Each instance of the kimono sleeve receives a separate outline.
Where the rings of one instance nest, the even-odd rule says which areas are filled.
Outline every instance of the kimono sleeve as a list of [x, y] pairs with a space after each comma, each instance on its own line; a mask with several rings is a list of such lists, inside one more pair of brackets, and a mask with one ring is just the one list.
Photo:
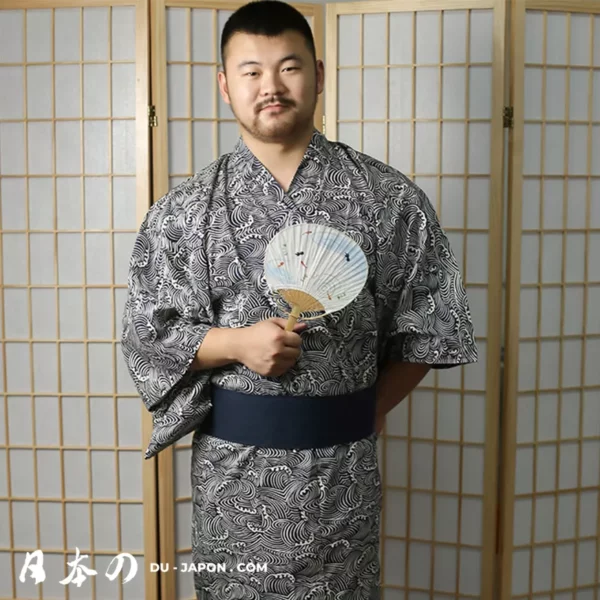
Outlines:
[[[208, 271], [200, 235], [194, 226], [199, 220], [193, 217], [178, 203], [166, 196], [151, 208], [141, 225], [135, 241], [129, 265], [128, 288], [122, 323], [122, 350], [129, 373], [147, 409], [154, 414], [155, 433], [161, 422], [181, 417], [180, 426], [189, 429], [194, 423], [185, 424], [183, 417], [195, 415], [195, 421], [200, 421], [207, 410], [198, 410], [211, 373], [207, 371], [191, 371], [190, 366], [213, 321], [208, 282]], [[195, 410], [191, 410], [190, 403], [195, 403]]]
[[436, 213], [425, 193], [415, 185], [407, 182], [402, 185], [400, 195], [390, 201], [382, 220], [381, 243], [377, 273], [377, 291], [380, 308], [383, 344], [382, 362], [389, 360], [427, 364], [434, 368], [445, 368], [477, 361], [477, 350], [469, 304], [458, 263]]

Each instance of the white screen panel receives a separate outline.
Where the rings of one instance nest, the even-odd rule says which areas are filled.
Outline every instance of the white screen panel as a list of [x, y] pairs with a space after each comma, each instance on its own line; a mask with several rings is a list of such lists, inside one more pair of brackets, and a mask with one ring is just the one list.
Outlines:
[[483, 536], [484, 458], [486, 413], [487, 315], [491, 176], [492, 58], [493, 12], [486, 10], [409, 11], [337, 15], [335, 27], [337, 50], [337, 108], [335, 128], [337, 139], [402, 171], [420, 186], [436, 208], [466, 280], [480, 351], [479, 365], [431, 373], [408, 399], [402, 402], [387, 416], [383, 447], [385, 466], [383, 479], [386, 500], [382, 546], [384, 596], [411, 598], [480, 593]]
[[[120, 332], [113, 297], [123, 288], [122, 263], [128, 260], [136, 227], [135, 103], [136, 99], [136, 7], [132, 6], [0, 10], [0, 195], [2, 255], [12, 257], [0, 271], [2, 292], [0, 342], [3, 370], [1, 381], [2, 461], [6, 467], [0, 476], [0, 512], [3, 524], [0, 539], [0, 557], [15, 555], [3, 569], [3, 597], [98, 598], [101, 586], [105, 597], [121, 597], [123, 578], [101, 580], [112, 557], [122, 550], [143, 556], [144, 532], [138, 522], [143, 514], [142, 475], [141, 403], [135, 393], [115, 395], [116, 367]], [[70, 571], [67, 560], [73, 560], [76, 547], [86, 556], [80, 564], [98, 569], [98, 579], [89, 576], [79, 587], [59, 583]], [[46, 582], [36, 586], [28, 571], [19, 579], [27, 551], [43, 550]], [[122, 597], [143, 598], [144, 576], [140, 573]], [[125, 430], [120, 441], [113, 432]]]
[[220, 32], [231, 11], [199, 8], [190, 9], [173, 6], [166, 9], [167, 89], [167, 100], [169, 127], [169, 176], [175, 178], [186, 178], [202, 168], [223, 154], [232, 150], [239, 134], [236, 123], [229, 107], [222, 100], [218, 91], [217, 73], [220, 68]]
[[600, 462], [600, 446], [595, 424], [596, 402], [588, 399], [600, 397], [599, 382], [589, 378], [600, 358], [589, 310], [600, 279], [589, 267], [595, 232], [593, 227], [595, 176], [593, 169], [594, 106], [600, 101], [595, 85], [596, 72], [592, 71], [596, 17], [583, 13], [527, 11], [525, 19], [524, 144], [525, 148], [522, 197], [523, 219], [520, 304], [519, 394], [517, 400], [517, 445], [512, 586], [513, 599], [532, 596], [579, 597], [581, 585], [597, 586], [598, 580], [590, 561], [596, 560], [580, 552], [597, 535], [598, 503], [598, 466]]

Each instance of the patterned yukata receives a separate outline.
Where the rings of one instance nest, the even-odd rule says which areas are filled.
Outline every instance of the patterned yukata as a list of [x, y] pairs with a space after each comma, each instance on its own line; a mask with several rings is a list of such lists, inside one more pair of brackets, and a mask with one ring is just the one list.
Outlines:
[[[469, 307], [457, 262], [430, 202], [422, 190], [397, 170], [340, 142], [331, 142], [315, 130], [287, 194], [240, 138], [236, 147], [169, 192], [150, 209], [140, 228], [130, 263], [129, 288], [123, 323], [122, 348], [131, 375], [147, 409], [152, 413], [154, 428], [145, 457], [150, 458], [192, 431], [192, 546], [194, 562], [226, 563], [227, 571], [194, 573], [197, 600], [374, 600], [380, 597], [379, 529], [382, 494], [375, 433], [360, 441], [323, 448], [286, 450], [231, 443], [203, 433], [201, 427], [211, 409], [211, 386], [260, 395], [320, 396], [346, 394], [373, 386], [382, 367], [391, 360], [428, 364], [438, 369], [477, 361], [477, 350]], [[210, 327], [242, 328], [282, 314], [264, 279], [263, 260], [268, 241], [282, 228], [296, 223], [318, 223], [342, 230], [359, 244], [367, 257], [369, 272], [366, 285], [357, 298], [343, 310], [307, 323], [297, 364], [281, 377], [264, 377], [237, 363], [209, 371], [191, 371], [189, 366]], [[237, 568], [250, 563], [256, 565], [256, 570]]]

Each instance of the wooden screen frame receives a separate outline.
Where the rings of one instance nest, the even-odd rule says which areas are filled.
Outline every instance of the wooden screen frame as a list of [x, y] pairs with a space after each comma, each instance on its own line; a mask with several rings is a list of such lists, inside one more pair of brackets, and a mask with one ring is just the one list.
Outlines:
[[[593, 15], [600, 15], [600, 0], [510, 0], [510, 39], [507, 45], [510, 55], [509, 84], [509, 102], [514, 114], [513, 126], [509, 131], [509, 141], [507, 162], [508, 176], [507, 249], [507, 275], [505, 336], [506, 342], [505, 367], [503, 379], [502, 454], [500, 461], [500, 519], [498, 600], [511, 600], [513, 580], [514, 519], [517, 443], [517, 416], [520, 334], [520, 327], [522, 240], [522, 213], [524, 150], [524, 130], [525, 22], [527, 10], [535, 11], [560, 12], [567, 14], [583, 13]], [[598, 583], [598, 569], [600, 552], [597, 540], [596, 573], [596, 586]], [[596, 535], [600, 539], [600, 518]], [[568, 180], [568, 174], [562, 178], [566, 187]], [[592, 98], [590, 97], [588, 110], [592, 111]], [[582, 338], [585, 339], [585, 320]], [[568, 124], [569, 115], [564, 116]], [[584, 352], [581, 363], [585, 362]], [[592, 86], [588, 92], [592, 96]], [[584, 282], [586, 291], [588, 282]], [[541, 222], [540, 231], [544, 230]], [[558, 420], [562, 419], [559, 411]], [[546, 93], [542, 88], [542, 96]]]
[[[136, 224], [140, 224], [150, 206], [151, 190], [151, 174], [150, 133], [148, 127], [147, 111], [150, 98], [150, 57], [149, 53], [150, 39], [150, 0], [4, 0], [0, 10], [16, 10], [76, 8], [131, 6], [135, 9], [135, 89], [136, 199]], [[156, 464], [153, 460], [144, 461], [141, 452], [142, 489], [144, 556], [145, 565], [158, 560], [157, 503]], [[155, 576], [146, 568], [143, 573], [145, 599], [150, 600], [158, 600], [159, 591]], [[152, 430], [152, 417], [144, 408], [142, 415], [142, 445], [149, 439]], [[11, 550], [13, 557], [13, 569], [12, 578], [13, 594], [16, 587], [14, 556], [15, 550]], [[8, 498], [10, 523], [9, 528], [12, 533], [12, 523], [11, 496], [9, 491]], [[9, 455], [7, 451], [7, 476], [10, 472]], [[4, 361], [4, 381], [6, 385], [6, 365]], [[66, 535], [63, 522], [63, 536], [66, 541]], [[2, 268], [2, 263], [0, 259], [0, 273]], [[63, 505], [66, 499], [61, 498]], [[89, 404], [87, 410], [89, 420]], [[122, 588], [118, 595], [122, 596]], [[56, 173], [50, 177], [56, 178]]]
[[[487, 600], [492, 600], [495, 593], [496, 561], [498, 529], [497, 506], [497, 476], [499, 455], [498, 428], [500, 401], [502, 332], [499, 318], [502, 308], [502, 240], [504, 155], [503, 109], [505, 93], [505, 83], [506, 3], [502, 0], [405, 0], [401, 4], [393, 0], [368, 0], [360, 2], [343, 2], [327, 4], [326, 23], [326, 60], [325, 120], [328, 139], [337, 140], [337, 66], [338, 62], [337, 17], [341, 15], [426, 11], [474, 10], [491, 9], [494, 15], [494, 31], [492, 65], [492, 102], [491, 139], [500, 142], [492, 145], [490, 168], [490, 216], [489, 220], [488, 295], [487, 343], [484, 473], [485, 478], [483, 499], [481, 597]], [[385, 434], [383, 438], [383, 470], [385, 473]], [[494, 525], [485, 526], [485, 517], [493, 519]], [[416, 91], [413, 85], [413, 105]]]

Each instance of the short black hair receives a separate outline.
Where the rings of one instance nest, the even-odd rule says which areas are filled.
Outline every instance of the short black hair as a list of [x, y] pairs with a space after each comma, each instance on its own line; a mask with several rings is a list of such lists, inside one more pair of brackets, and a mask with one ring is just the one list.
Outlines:
[[236, 33], [243, 33], [273, 37], [280, 35], [286, 31], [294, 31], [300, 33], [305, 39], [308, 47], [316, 62], [316, 50], [312, 31], [306, 18], [294, 7], [280, 0], [254, 0], [238, 8], [228, 19], [223, 29], [221, 37], [221, 59], [224, 67], [225, 59], [225, 49], [231, 37]]

